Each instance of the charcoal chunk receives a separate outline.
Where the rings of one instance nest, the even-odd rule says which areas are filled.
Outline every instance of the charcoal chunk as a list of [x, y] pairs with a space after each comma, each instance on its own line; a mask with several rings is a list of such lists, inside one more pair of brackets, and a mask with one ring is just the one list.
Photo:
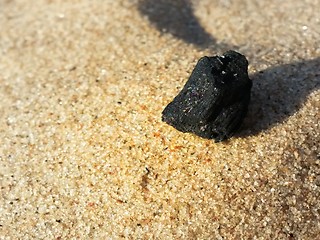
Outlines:
[[207, 57], [203, 57], [199, 60], [192, 73], [185, 85], [178, 95], [165, 108], [162, 113], [162, 120], [180, 131], [193, 133], [201, 137], [209, 139], [213, 139], [217, 142], [225, 140], [231, 137], [240, 126], [247, 112], [249, 102], [252, 83], [248, 76], [248, 62], [244, 55], [231, 50], [226, 52], [221, 56]]

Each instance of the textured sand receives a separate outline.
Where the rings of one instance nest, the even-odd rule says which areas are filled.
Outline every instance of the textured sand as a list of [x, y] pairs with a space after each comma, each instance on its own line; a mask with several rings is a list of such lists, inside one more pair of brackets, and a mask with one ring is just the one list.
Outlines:
[[[0, 0], [0, 239], [291, 239], [319, 239], [320, 233], [320, 31], [320, 0], [265, 1], [239, 0], [205, 0], [193, 1], [193, 9], [187, 1], [87, 0], [38, 0], [33, 2], [25, 0]], [[249, 72], [254, 84], [250, 109], [241, 131], [227, 142], [217, 144], [190, 134], [184, 134], [161, 122], [161, 112], [183, 86], [198, 59], [203, 55], [217, 55], [228, 48], [234, 48], [247, 56], [250, 62]]]

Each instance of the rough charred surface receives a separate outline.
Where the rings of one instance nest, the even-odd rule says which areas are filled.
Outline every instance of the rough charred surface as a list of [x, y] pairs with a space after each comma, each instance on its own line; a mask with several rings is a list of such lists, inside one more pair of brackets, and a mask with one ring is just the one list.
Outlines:
[[203, 57], [199, 60], [187, 82], [179, 94], [175, 97], [173, 101], [166, 106], [162, 113], [162, 120], [182, 132], [190, 132], [204, 138], [213, 139], [217, 142], [230, 138], [240, 126], [243, 119], [245, 117], [250, 99], [250, 91], [252, 86], [252, 82], [248, 76], [248, 62], [246, 58], [239, 53], [229, 50], [221, 56], [207, 57]]

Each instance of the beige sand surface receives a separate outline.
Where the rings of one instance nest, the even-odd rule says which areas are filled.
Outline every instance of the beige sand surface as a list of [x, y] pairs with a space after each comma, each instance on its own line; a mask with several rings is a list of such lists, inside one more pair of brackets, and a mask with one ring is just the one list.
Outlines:
[[[290, 1], [266, 0], [205, 0], [193, 1], [193, 14], [186, 2], [179, 0], [171, 7], [168, 1], [108, 0], [35, 0], [0, 0], [0, 239], [320, 239], [320, 89], [320, 0], [294, 0]], [[219, 144], [188, 134], [184, 134], [161, 122], [161, 112], [183, 86], [200, 56], [217, 54], [229, 46], [233, 46], [248, 57], [250, 64], [249, 71], [254, 83], [250, 111], [239, 134], [228, 141]], [[191, 38], [185, 28], [190, 27], [204, 39], [205, 44]], [[174, 20], [166, 16], [166, 12], [183, 16]], [[194, 22], [189, 25], [183, 22], [190, 17]], [[168, 11], [172, 7], [180, 10]]]

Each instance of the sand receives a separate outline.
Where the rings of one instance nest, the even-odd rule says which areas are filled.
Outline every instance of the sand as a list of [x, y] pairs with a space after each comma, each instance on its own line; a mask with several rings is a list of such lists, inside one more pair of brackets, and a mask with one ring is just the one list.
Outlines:
[[[320, 233], [320, 43], [320, 0], [265, 1], [237, 0], [161, 1], [116, 0], [95, 1], [83, 0], [38, 0], [34, 2], [23, 0], [1, 0], [0, 5], [0, 167], [0, 239], [305, 239], [319, 239]], [[179, 132], [161, 121], [161, 112], [183, 86], [199, 58], [219, 54], [230, 48], [245, 54], [250, 62], [249, 73], [253, 81], [252, 100], [248, 115], [240, 131], [228, 141], [220, 143]]]

